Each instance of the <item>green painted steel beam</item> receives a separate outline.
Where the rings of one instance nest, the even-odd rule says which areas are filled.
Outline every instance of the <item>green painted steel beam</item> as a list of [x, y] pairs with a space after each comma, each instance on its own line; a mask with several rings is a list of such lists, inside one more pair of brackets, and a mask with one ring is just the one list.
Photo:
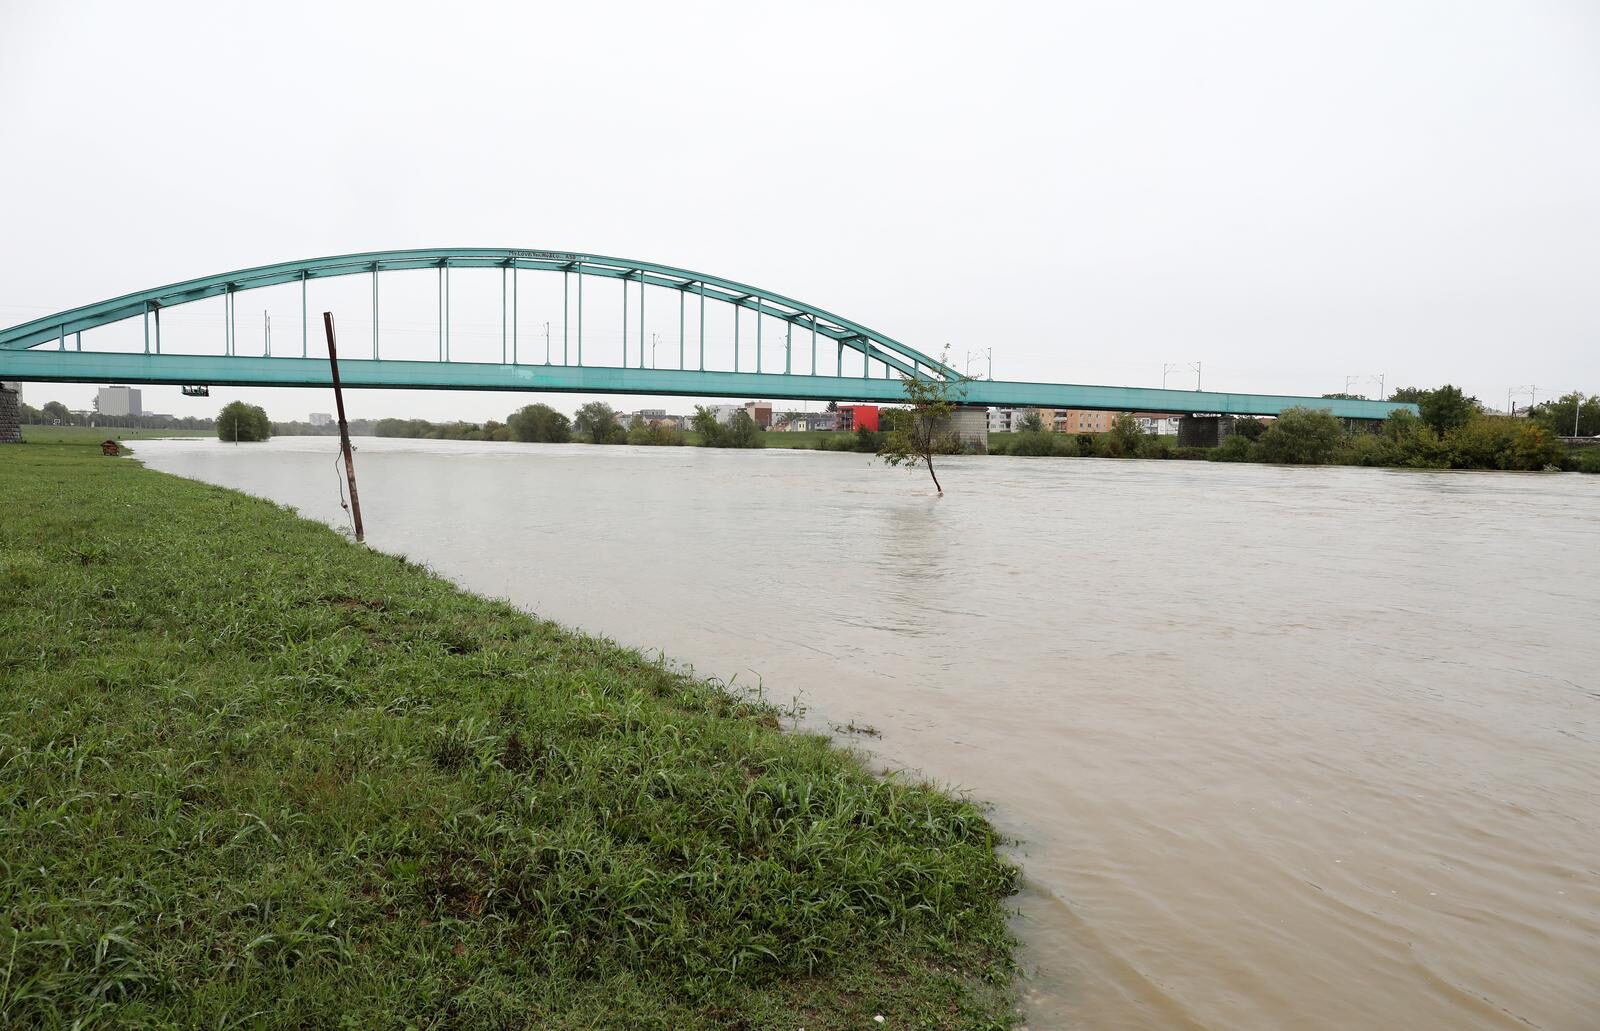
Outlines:
[[[537, 366], [458, 362], [342, 359], [341, 380], [346, 387], [523, 391], [853, 401], [899, 403], [906, 399], [900, 380], [818, 375], [792, 375], [584, 366]], [[321, 359], [40, 350], [0, 350], [0, 379], [42, 382], [101, 382], [227, 386], [330, 387], [328, 362]], [[1394, 402], [1337, 400], [1298, 396], [1189, 391], [1148, 388], [976, 380], [965, 383], [963, 400], [968, 404], [1159, 412], [1273, 415], [1295, 405], [1326, 410], [1342, 418], [1383, 419], [1395, 408], [1416, 412], [1416, 406]]]
[[437, 268], [497, 268], [515, 260], [518, 268], [548, 271], [571, 271], [583, 276], [639, 280], [642, 284], [682, 290], [693, 288], [710, 298], [753, 308], [781, 318], [804, 314], [824, 322], [818, 331], [836, 338], [861, 337], [913, 364], [919, 363], [954, 379], [958, 373], [892, 338], [814, 306], [778, 294], [722, 278], [653, 263], [583, 253], [499, 248], [447, 248], [372, 252], [302, 260], [225, 273], [151, 289], [65, 311], [0, 331], [0, 349], [30, 348], [74, 333], [141, 315], [151, 303], [170, 306], [240, 291], [315, 279], [372, 272]]

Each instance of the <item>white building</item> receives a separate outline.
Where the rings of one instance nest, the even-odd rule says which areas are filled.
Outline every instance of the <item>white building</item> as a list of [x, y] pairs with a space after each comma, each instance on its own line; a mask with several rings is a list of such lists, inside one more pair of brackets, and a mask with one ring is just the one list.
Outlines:
[[1178, 435], [1179, 416], [1171, 413], [1141, 413], [1133, 413], [1142, 431], [1149, 434], [1174, 436]]
[[1033, 409], [1027, 408], [989, 408], [988, 413], [988, 431], [993, 433], [1018, 431], [1026, 414]]
[[114, 417], [137, 416], [142, 415], [141, 390], [120, 385], [114, 385], [98, 389], [95, 407], [99, 415]]
[[729, 425], [737, 413], [744, 410], [744, 405], [719, 404], [708, 407], [714, 414], [717, 422], [722, 425]]
[[313, 412], [309, 414], [309, 421], [312, 426], [319, 427], [325, 426], [331, 424], [333, 420], [331, 413], [317, 412]]

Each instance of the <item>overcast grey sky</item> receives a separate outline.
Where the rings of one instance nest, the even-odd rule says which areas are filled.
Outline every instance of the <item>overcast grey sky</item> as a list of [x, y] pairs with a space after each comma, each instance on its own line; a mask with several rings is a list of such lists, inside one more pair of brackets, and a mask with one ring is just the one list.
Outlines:
[[[1389, 386], [1454, 381], [1499, 407], [1509, 386], [1536, 383], [1541, 395], [1600, 386], [1600, 5], [1591, 0], [1347, 0], [1326, 3], [1244, 2], [493, 4], [112, 3], [0, 0], [0, 324], [163, 283], [283, 260], [390, 247], [496, 246], [587, 251], [661, 262], [736, 279], [829, 308], [928, 352], [993, 348], [996, 378], [1159, 386], [1162, 363], [1203, 361], [1205, 388], [1307, 393], [1343, 390], [1346, 375], [1387, 375]], [[352, 416], [501, 417], [531, 395], [364, 392], [351, 397]], [[324, 391], [219, 389], [200, 402], [163, 386], [146, 390], [147, 409], [210, 415], [224, 398], [248, 397], [282, 420], [330, 408]], [[407, 291], [385, 285], [384, 335], [424, 341], [435, 298], [426, 278]], [[456, 306], [464, 337], [498, 338], [498, 278], [461, 286]], [[259, 340], [260, 308], [271, 303], [276, 340], [298, 337], [298, 300], [240, 297], [241, 347]], [[358, 338], [371, 315], [364, 291], [314, 296]], [[220, 343], [213, 314], [172, 312], [173, 332]], [[91, 386], [37, 385], [25, 396], [87, 407]], [[533, 299], [521, 318], [525, 347], [549, 316]]]

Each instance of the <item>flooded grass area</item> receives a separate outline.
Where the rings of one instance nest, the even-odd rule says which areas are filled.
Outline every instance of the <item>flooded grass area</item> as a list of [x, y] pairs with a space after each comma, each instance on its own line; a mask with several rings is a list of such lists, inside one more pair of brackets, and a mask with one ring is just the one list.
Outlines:
[[637, 652], [464, 592], [407, 558], [368, 551], [272, 502], [162, 474], [78, 446], [0, 448], [0, 663], [1, 955], [0, 1010], [7, 1027], [319, 1026], [400, 1027], [861, 1028], [1003, 1028], [1013, 1021], [1007, 903], [1016, 879], [981, 808], [909, 777], [882, 777], [820, 734], [780, 731], [778, 711], [763, 699], [679, 674]]

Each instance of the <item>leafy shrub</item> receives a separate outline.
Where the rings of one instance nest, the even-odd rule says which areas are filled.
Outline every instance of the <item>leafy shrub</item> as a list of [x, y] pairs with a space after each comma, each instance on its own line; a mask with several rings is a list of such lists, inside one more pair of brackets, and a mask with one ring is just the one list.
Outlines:
[[[522, 408], [508, 416], [506, 429], [511, 439], [524, 442], [567, 443], [571, 438], [571, 424], [567, 416], [542, 403], [536, 403]], [[505, 439], [495, 435], [499, 433], [499, 429], [490, 431], [489, 439]]]
[[1234, 420], [1232, 430], [1235, 435], [1242, 436], [1252, 442], [1258, 440], [1267, 428], [1267, 423], [1263, 420], [1252, 417], [1239, 417]]
[[1148, 459], [1168, 459], [1173, 457], [1174, 447], [1168, 438], [1156, 435], [1145, 435], [1138, 445], [1138, 457]]
[[765, 446], [763, 432], [747, 411], [738, 410], [727, 425], [718, 422], [714, 411], [697, 405], [692, 424], [700, 438], [700, 446], [723, 448], [761, 448]]
[[1347, 441], [1337, 457], [1339, 463], [1347, 465], [1370, 467], [1380, 467], [1394, 464], [1392, 460], [1394, 452], [1392, 443], [1379, 434], [1361, 433]]
[[1283, 410], [1278, 417], [1261, 435], [1256, 447], [1261, 461], [1283, 464], [1320, 464], [1330, 462], [1338, 451], [1344, 435], [1341, 423], [1326, 410], [1295, 406]]
[[1478, 415], [1447, 433], [1442, 440], [1450, 467], [1462, 469], [1497, 469], [1535, 471], [1551, 466], [1560, 466], [1565, 455], [1564, 448], [1547, 428], [1524, 419]]
[[1515, 432], [1513, 437], [1499, 457], [1499, 467], [1503, 469], [1535, 471], [1554, 466], [1559, 468], [1565, 456], [1565, 448], [1548, 429], [1538, 425], [1525, 422]]
[[632, 445], [647, 446], [682, 446], [686, 443], [683, 431], [669, 424], [645, 424], [642, 419], [636, 417], [635, 422], [627, 432], [627, 442]]
[[1237, 435], [1228, 435], [1219, 446], [1210, 450], [1207, 456], [1209, 460], [1225, 462], [1246, 462], [1252, 460], [1255, 449], [1251, 442], [1248, 438]]
[[1055, 453], [1055, 434], [1040, 430], [1038, 431], [1025, 431], [1017, 434], [1011, 441], [1009, 453], [1016, 456], [1039, 457], [1049, 456]]

